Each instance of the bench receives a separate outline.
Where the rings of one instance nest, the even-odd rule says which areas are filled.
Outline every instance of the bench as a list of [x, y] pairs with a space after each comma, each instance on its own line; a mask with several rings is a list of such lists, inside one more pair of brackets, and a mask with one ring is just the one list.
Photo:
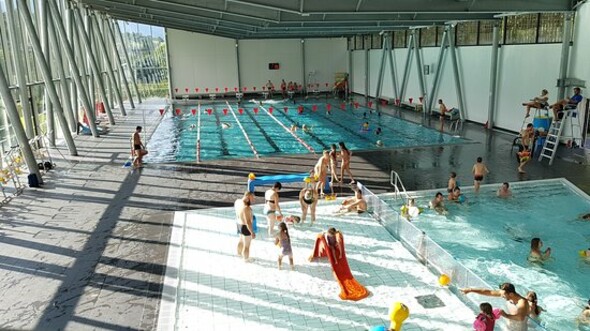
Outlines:
[[[292, 183], [299, 182], [303, 183], [305, 178], [309, 177], [311, 175], [308, 173], [302, 173], [298, 174], [294, 174], [272, 175], [256, 177], [254, 180], [248, 179], [248, 184], [247, 182], [249, 192], [255, 192], [255, 187], [258, 186], [268, 185], [272, 185], [276, 182], [280, 182], [281, 184], [288, 183]], [[324, 190], [330, 191], [330, 185], [329, 181], [330, 177], [328, 175], [325, 184]]]
[[413, 103], [405, 102], [406, 101], [400, 103], [401, 108], [402, 107], [404, 107], [408, 108], [413, 109], [416, 111], [422, 111], [423, 107], [424, 106], [420, 103]]

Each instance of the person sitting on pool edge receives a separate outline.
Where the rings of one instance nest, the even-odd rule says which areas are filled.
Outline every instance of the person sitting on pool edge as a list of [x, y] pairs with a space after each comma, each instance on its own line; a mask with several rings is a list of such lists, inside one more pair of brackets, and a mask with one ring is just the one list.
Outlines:
[[541, 262], [548, 259], [550, 257], [551, 253], [551, 249], [549, 246], [544, 252], [540, 250], [543, 245], [543, 243], [540, 238], [533, 238], [531, 241], [531, 249], [528, 257], [528, 261], [531, 262]]
[[355, 191], [355, 196], [344, 200], [338, 212], [339, 213], [345, 213], [355, 211], [360, 214], [367, 211], [367, 204], [362, 195], [361, 190], [357, 189]]
[[446, 214], [447, 210], [444, 205], [444, 197], [442, 193], [441, 192], [437, 192], [434, 199], [433, 200], [429, 202], [429, 208], [430, 208], [436, 211], [437, 213], [442, 214]]
[[501, 198], [507, 198], [513, 195], [509, 187], [509, 183], [508, 182], [504, 182], [497, 192], [497, 196]]

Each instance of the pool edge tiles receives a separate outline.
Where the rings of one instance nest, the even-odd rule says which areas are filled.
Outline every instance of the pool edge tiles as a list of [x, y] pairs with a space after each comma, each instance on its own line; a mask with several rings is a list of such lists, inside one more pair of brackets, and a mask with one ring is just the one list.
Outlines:
[[[403, 328], [409, 330], [445, 330], [449, 324], [458, 329], [469, 329], [475, 315], [472, 310], [459, 300], [449, 289], [438, 286], [435, 275], [417, 261], [409, 252], [369, 215], [350, 215], [340, 219], [331, 215], [337, 205], [333, 202], [322, 202], [318, 209], [318, 223], [312, 227], [305, 225], [290, 228], [295, 256], [295, 271], [276, 269], [276, 249], [265, 233], [266, 227], [261, 205], [253, 206], [260, 230], [252, 245], [252, 254], [256, 261], [246, 265], [235, 255], [234, 208], [219, 208], [176, 213], [157, 330], [172, 330], [192, 325], [198, 319], [200, 328], [210, 330], [231, 330], [248, 327], [260, 330], [365, 330], [374, 325], [386, 325], [389, 305], [398, 300], [410, 306], [411, 313]], [[370, 297], [357, 302], [341, 301], [338, 297], [339, 288], [333, 277], [329, 263], [323, 261], [309, 263], [305, 260], [311, 250], [316, 233], [332, 224], [343, 230], [349, 264], [355, 277], [373, 293]], [[447, 307], [428, 309], [416, 306], [416, 297], [433, 295], [441, 299]], [[298, 202], [282, 203], [282, 210], [286, 214], [299, 212]], [[288, 269], [288, 258], [283, 261], [284, 269]], [[291, 307], [288, 314], [284, 307]]]

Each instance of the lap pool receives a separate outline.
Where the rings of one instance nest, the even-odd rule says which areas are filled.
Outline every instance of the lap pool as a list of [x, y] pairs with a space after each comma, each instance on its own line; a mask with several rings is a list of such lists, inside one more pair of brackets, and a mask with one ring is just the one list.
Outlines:
[[[304, 102], [295, 104], [291, 102], [267, 101], [261, 105], [255, 102], [245, 102], [240, 105], [223, 101], [205, 104], [176, 106], [164, 114], [160, 123], [154, 131], [148, 144], [149, 154], [145, 160], [152, 163], [205, 161], [209, 160], [231, 158], [244, 158], [287, 154], [318, 153], [343, 140], [350, 150], [369, 150], [467, 143], [467, 140], [447, 134], [398, 118], [385, 114], [379, 116], [375, 109], [368, 108], [355, 104], [342, 104], [335, 100], [329, 103], [319, 102]], [[303, 125], [312, 129], [306, 133], [301, 129]], [[366, 122], [370, 123], [368, 129], [364, 130], [362, 125]], [[298, 126], [298, 130], [293, 132], [289, 129], [294, 125]], [[383, 133], [377, 136], [376, 130], [380, 127]], [[378, 139], [383, 143], [382, 147], [377, 146]]]
[[[590, 212], [590, 198], [565, 179], [556, 179], [512, 184], [513, 197], [506, 199], [497, 198], [495, 193], [500, 184], [484, 186], [477, 195], [470, 189], [463, 189], [468, 201], [462, 204], [445, 202], [450, 214], [443, 216], [427, 209], [411, 223], [417, 227], [465, 266], [491, 286], [506, 282], [512, 282], [520, 294], [525, 295], [530, 289], [537, 293], [540, 305], [547, 311], [541, 315], [540, 324], [548, 330], [590, 330], [576, 324], [576, 320], [590, 295], [590, 258], [579, 257], [578, 251], [590, 247], [590, 222], [581, 220], [578, 216]], [[530, 248], [530, 239], [540, 237], [547, 247], [552, 247], [552, 258], [543, 264], [527, 262], [527, 258]], [[410, 192], [420, 206], [426, 206], [437, 191]], [[391, 195], [379, 195], [381, 199], [398, 211], [403, 201]], [[476, 300], [483, 302], [488, 298], [469, 294]]]

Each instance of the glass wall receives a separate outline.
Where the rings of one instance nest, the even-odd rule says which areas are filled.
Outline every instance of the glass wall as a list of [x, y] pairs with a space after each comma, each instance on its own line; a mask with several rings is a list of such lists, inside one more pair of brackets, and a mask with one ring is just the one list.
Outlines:
[[[51, 18], [56, 17], [62, 22], [69, 43], [74, 51], [75, 64], [86, 82], [85, 87], [95, 114], [100, 117], [105, 115], [97, 110], [106, 97], [113, 107], [118, 107], [117, 88], [125, 101], [129, 99], [121, 75], [125, 75], [134, 101], [138, 102], [133, 82], [134, 77], [142, 98], [166, 96], [168, 89], [168, 74], [167, 55], [164, 28], [133, 23], [116, 22], [99, 13], [92, 15], [83, 8], [67, 9], [71, 4], [69, 0], [56, 0], [58, 13], [52, 13]], [[63, 109], [58, 109], [50, 102], [46, 84], [30, 36], [18, 10], [22, 10], [15, 0], [0, 0], [0, 65], [7, 81], [28, 139], [43, 136], [44, 141], [59, 144], [65, 136], [79, 134], [76, 121], [85, 125], [89, 122], [84, 113], [84, 105], [77, 92], [63, 44], [58, 32], [52, 38], [52, 19], [46, 21], [43, 14], [46, 9], [42, 1], [28, 0], [27, 5], [36, 33], [40, 40], [40, 45], [51, 75], [50, 82], [56, 90]], [[15, 133], [4, 104], [0, 101], [0, 156], [17, 145]], [[91, 58], [95, 59], [106, 90], [106, 96], [102, 95], [91, 65]], [[62, 129], [60, 122], [50, 114], [62, 110], [67, 120], [66, 128]], [[110, 61], [117, 84], [111, 84], [107, 65]], [[89, 37], [90, 53], [85, 48], [83, 33]], [[61, 85], [66, 85], [70, 95], [62, 94]], [[123, 71], [119, 70], [116, 48], [123, 66]], [[76, 21], [76, 11], [80, 14], [81, 22]], [[0, 164], [3, 169], [6, 165], [3, 159]], [[61, 77], [60, 65], [65, 76]], [[85, 27], [80, 31], [78, 23]], [[100, 40], [106, 45], [103, 50]], [[118, 113], [119, 109], [113, 109], [113, 113]], [[24, 91], [18, 87], [24, 85]]]
[[[564, 13], [535, 13], [503, 17], [500, 21], [500, 44], [506, 44], [562, 43], [563, 35]], [[494, 21], [471, 21], [458, 23], [455, 30], [455, 42], [457, 46], [491, 45]], [[435, 26], [419, 29], [419, 39], [420, 47], [433, 47], [440, 46], [444, 30], [443, 26]], [[393, 31], [393, 48], [406, 48], [409, 34], [407, 30]], [[379, 36], [377, 33], [370, 35], [360, 35], [353, 37], [353, 41], [349, 43], [349, 49], [354, 50], [364, 49], [363, 38]], [[377, 43], [373, 43], [371, 48], [376, 48]]]
[[168, 93], [168, 75], [167, 54], [164, 28], [135, 23], [125, 22], [119, 22], [123, 38], [131, 59], [131, 65], [142, 97], [166, 97]]

